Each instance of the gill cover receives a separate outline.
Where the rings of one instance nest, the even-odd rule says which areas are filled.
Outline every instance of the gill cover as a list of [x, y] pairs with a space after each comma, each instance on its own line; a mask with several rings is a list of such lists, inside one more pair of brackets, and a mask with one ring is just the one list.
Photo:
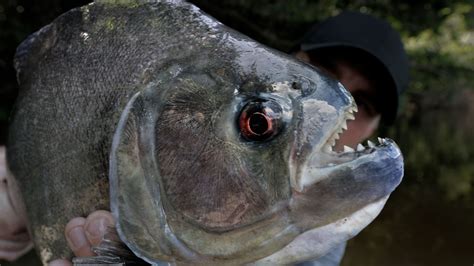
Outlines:
[[176, 211], [170, 206], [163, 188], [162, 178], [160, 174], [156, 149], [156, 127], [163, 105], [161, 100], [166, 90], [159, 90], [155, 88], [145, 90], [134, 95], [127, 104], [122, 114], [116, 131], [113, 140], [110, 162], [110, 185], [111, 209], [117, 221], [117, 229], [121, 238], [136, 255], [151, 263], [156, 263], [162, 261], [170, 262], [201, 263], [220, 263], [224, 262], [239, 263], [244, 263], [256, 260], [274, 253], [282, 248], [300, 233], [291, 225], [287, 217], [278, 215], [260, 222], [224, 232], [206, 229], [184, 218], [182, 214]]

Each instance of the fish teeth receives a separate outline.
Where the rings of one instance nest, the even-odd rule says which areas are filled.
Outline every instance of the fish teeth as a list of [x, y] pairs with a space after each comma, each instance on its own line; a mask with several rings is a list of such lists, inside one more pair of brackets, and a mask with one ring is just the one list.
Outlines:
[[368, 147], [373, 148], [376, 146], [372, 141], [368, 140], [367, 143]]
[[353, 105], [353, 108], [352, 109], [354, 113], [358, 112], [358, 106], [357, 105]]
[[345, 121], [343, 121], [341, 127], [342, 129], [347, 130], [347, 122]]
[[382, 138], [378, 137], [378, 140], [380, 144], [384, 144], [384, 140]]
[[354, 149], [345, 145], [343, 147], [343, 151], [346, 152], [354, 152]]
[[348, 113], [347, 116], [347, 120], [355, 120], [355, 117], [353, 113]]
[[330, 145], [326, 144], [325, 146], [324, 144], [323, 151], [323, 152], [327, 153], [331, 153], [332, 151], [332, 147]]
[[358, 150], [356, 151], [362, 151], [366, 148], [364, 146], [359, 143], [360, 144], [358, 144], [356, 149]]
[[[340, 137], [339, 132], [340, 134], [339, 130], [338, 132], [334, 133], [328, 140], [326, 143], [326, 145], [334, 146], [336, 142], [336, 139], [337, 141]], [[342, 130], [341, 131], [342, 133]]]

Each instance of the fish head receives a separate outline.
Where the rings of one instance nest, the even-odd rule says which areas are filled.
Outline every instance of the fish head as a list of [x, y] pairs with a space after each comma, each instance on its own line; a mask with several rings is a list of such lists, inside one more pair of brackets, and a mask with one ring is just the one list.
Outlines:
[[[200, 263], [246, 263], [259, 260], [274, 263], [288, 263], [321, 256], [335, 245], [353, 236], [374, 219], [387, 197], [400, 182], [403, 172], [402, 155], [393, 141], [384, 138], [379, 145], [352, 152], [337, 153], [332, 150], [338, 135], [344, 130], [346, 121], [352, 119], [356, 106], [350, 94], [340, 83], [325, 75], [318, 69], [259, 44], [218, 23], [212, 32], [196, 38], [212, 40], [202, 52], [159, 68], [152, 75], [157, 78], [132, 97], [123, 111], [113, 140], [110, 175], [112, 211], [118, 220], [118, 230], [125, 243], [140, 257], [150, 262], [169, 261]], [[329, 229], [331, 242], [313, 231], [355, 215], [359, 215], [355, 222]], [[303, 236], [328, 244], [315, 250], [301, 249], [304, 243], [297, 238]], [[367, 215], [359, 214], [365, 207], [371, 210]], [[297, 251], [286, 248], [296, 242]], [[204, 44], [195, 41], [196, 46]]]

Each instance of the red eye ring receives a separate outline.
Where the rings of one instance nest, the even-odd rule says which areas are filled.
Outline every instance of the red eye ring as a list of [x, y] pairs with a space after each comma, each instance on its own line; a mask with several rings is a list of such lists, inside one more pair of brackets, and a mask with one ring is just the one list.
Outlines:
[[247, 134], [252, 134], [256, 136], [261, 136], [267, 134], [271, 132], [273, 128], [272, 119], [268, 116], [265, 114], [261, 112], [256, 112], [248, 116], [244, 121], [244, 125], [243, 129], [249, 133]]
[[268, 140], [277, 134], [280, 128], [281, 112], [281, 108], [274, 103], [268, 102], [252, 102], [248, 104], [242, 109], [238, 122], [241, 134], [246, 140], [263, 141]]

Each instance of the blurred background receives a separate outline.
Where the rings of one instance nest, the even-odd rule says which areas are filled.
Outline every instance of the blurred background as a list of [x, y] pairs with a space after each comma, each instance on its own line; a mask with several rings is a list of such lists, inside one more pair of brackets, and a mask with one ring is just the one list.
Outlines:
[[[474, 1], [440, 0], [435, 1], [385, 0], [367, 1], [363, 0], [349, 1], [324, 0], [320, 1], [300, 0], [283, 1], [273, 0], [193, 0], [192, 2], [225, 24], [271, 47], [286, 52], [295, 46], [309, 26], [343, 10], [355, 10], [377, 16], [390, 22], [402, 35], [411, 63], [411, 84], [403, 99], [398, 121], [393, 127], [381, 129], [378, 135], [393, 138], [400, 145], [405, 157], [406, 169], [404, 181], [393, 194], [379, 217], [360, 234], [349, 242], [342, 266], [361, 265], [368, 266], [393, 265], [474, 265]], [[74, 7], [84, 5], [90, 1], [70, 0], [66, 1], [52, 0], [44, 1], [0, 0], [0, 144], [4, 144], [7, 131], [7, 119], [17, 93], [17, 88], [12, 61], [16, 47], [28, 35], [50, 22], [60, 14]], [[39, 261], [33, 251], [13, 264], [0, 261], [1, 265], [37, 265]]]

